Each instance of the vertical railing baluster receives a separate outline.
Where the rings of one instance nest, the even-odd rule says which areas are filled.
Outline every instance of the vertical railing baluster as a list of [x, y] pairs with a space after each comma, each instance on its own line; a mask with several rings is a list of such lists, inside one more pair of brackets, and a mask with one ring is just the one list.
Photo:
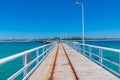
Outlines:
[[79, 42], [77, 45], [77, 50], [79, 53]]
[[103, 53], [102, 49], [99, 48], [99, 55], [100, 57], [99, 58], [101, 67], [103, 64], [103, 58], [102, 60], [103, 56], [103, 55], [102, 51]]
[[46, 49], [46, 55], [48, 51], [47, 52], [48, 46], [47, 44]]
[[81, 54], [81, 46], [79, 42], [79, 51]]
[[77, 52], [77, 44], [74, 44], [75, 49]]
[[85, 45], [83, 43], [83, 55], [85, 55], [86, 57], [85, 50]]
[[82, 49], [82, 53], [84, 56], [84, 50], [83, 45], [81, 45]]
[[45, 51], [43, 46], [42, 51], [43, 58], [45, 55], [44, 56], [45, 52], [44, 54]]
[[89, 48], [89, 58], [92, 59], [92, 51], [90, 45]]
[[37, 57], [36, 63], [40, 62], [39, 61], [39, 57], [38, 59], [39, 55], [39, 50], [40, 49], [36, 50], [36, 59]]
[[77, 50], [79, 53], [79, 44], [77, 44]]
[[48, 54], [50, 52], [54, 45], [55, 44], [48, 46]]
[[[26, 53], [23, 57], [23, 66], [26, 66], [27, 64], [30, 60], [30, 56], [27, 54]], [[26, 76], [28, 72], [29, 67], [24, 70], [24, 74], [22, 75]]]

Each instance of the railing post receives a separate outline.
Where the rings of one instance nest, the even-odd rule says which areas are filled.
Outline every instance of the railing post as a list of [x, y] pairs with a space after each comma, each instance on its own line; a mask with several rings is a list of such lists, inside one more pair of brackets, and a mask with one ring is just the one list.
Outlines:
[[[49, 46], [48, 49], [51, 50], [54, 46], [56, 44], [53, 44]], [[48, 50], [48, 52], [49, 52], [49, 51]]]
[[89, 49], [89, 58], [92, 59], [92, 51], [90, 46]]
[[80, 49], [79, 42], [77, 47], [79, 47], [77, 49], [79, 53], [80, 51]]
[[99, 56], [100, 60], [99, 58], [100, 62], [101, 67], [103, 65], [103, 61], [102, 57], [103, 57], [102, 49], [99, 48], [99, 54], [100, 58]]
[[77, 50], [79, 53], [79, 44], [77, 44]]
[[45, 52], [44, 54], [45, 50], [44, 49], [45, 47], [42, 48], [42, 54], [44, 58], [45, 54], [44, 56]]
[[78, 43], [78, 52], [80, 52], [80, 43]]
[[[30, 55], [29, 54], [25, 54], [23, 57], [23, 66], [25, 66], [29, 63], [30, 59]], [[29, 66], [28, 68], [24, 70], [24, 72], [23, 76], [26, 76], [29, 70]]]
[[48, 51], [47, 52], [48, 46], [47, 44], [46, 48], [46, 52], [47, 50], [46, 55]]
[[79, 43], [79, 51], [81, 54], [81, 45]]
[[83, 55], [87, 56], [85, 54], [85, 45], [83, 43]]
[[38, 59], [39, 55], [39, 50], [36, 50], [36, 59], [37, 57], [36, 63], [40, 62], [39, 61], [39, 57]]

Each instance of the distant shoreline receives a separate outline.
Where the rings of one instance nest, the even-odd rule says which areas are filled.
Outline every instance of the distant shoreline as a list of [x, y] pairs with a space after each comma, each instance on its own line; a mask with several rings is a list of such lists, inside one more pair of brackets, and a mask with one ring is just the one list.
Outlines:
[[[80, 37], [67, 37], [65, 38], [56, 37], [52, 38], [46, 38], [32, 39], [4, 39], [2, 40], [1, 38], [0, 42], [41, 42], [48, 41], [61, 40], [75, 41], [82, 41], [82, 38]], [[120, 41], [120, 38], [85, 38], [85, 41]]]
[[32, 42], [30, 41], [0, 41], [1, 42]]
[[[0, 41], [1, 42], [41, 42], [39, 41]], [[84, 40], [87, 41], [120, 41], [120, 40]], [[69, 41], [83, 41], [81, 40], [66, 40]]]
[[[84, 40], [87, 41], [120, 41], [120, 40]], [[83, 41], [81, 40], [67, 40], [70, 41]]]

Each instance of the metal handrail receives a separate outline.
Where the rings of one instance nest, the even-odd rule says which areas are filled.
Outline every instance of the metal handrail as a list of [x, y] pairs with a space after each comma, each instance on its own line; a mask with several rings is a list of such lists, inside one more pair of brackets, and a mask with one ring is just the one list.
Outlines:
[[80, 42], [68, 42], [67, 40], [67, 43], [70, 43], [78, 45], [83, 45], [95, 48], [99, 48], [105, 50], [116, 52], [120, 53], [120, 50], [118, 49], [111, 48], [99, 46], [92, 45], [79, 43]]
[[[120, 50], [119, 49], [115, 49], [106, 47], [97, 46], [86, 44], [82, 44], [78, 42], [72, 42], [66, 41], [66, 43], [76, 50], [80, 52], [81, 54], [85, 56], [91, 60], [95, 62], [101, 66], [108, 70], [117, 76], [120, 77], [120, 54]], [[103, 56], [103, 52], [104, 50], [107, 51], [115, 52], [118, 53], [118, 58], [119, 56], [118, 61], [119, 62], [116, 62], [112, 60], [108, 59]], [[119, 69], [118, 71], [116, 71], [109, 67], [104, 64], [103, 61], [106, 61], [118, 67]], [[98, 51], [99, 49], [98, 54], [94, 53], [92, 50], [92, 48], [98, 49]], [[94, 56], [98, 58], [100, 60], [96, 60], [91, 56]], [[85, 49], [85, 47], [88, 47], [88, 50]]]
[[[45, 58], [52, 49], [56, 44], [57, 42], [56, 41], [42, 46], [41, 46], [28, 50], [14, 55], [1, 59], [0, 60], [0, 65], [4, 64], [11, 61], [16, 59], [20, 57], [23, 57], [23, 62], [24, 66], [19, 70], [7, 79], [9, 80], [13, 80], [22, 73], [24, 72], [24, 75], [23, 80], [26, 80], [37, 67]], [[28, 62], [28, 54], [32, 52], [35, 52], [36, 56], [35, 59], [34, 59], [28, 63], [27, 60]], [[28, 70], [27, 72], [28, 68], [35, 62], [37, 62], [37, 63], [33, 69], [28, 72]], [[39, 54], [39, 50], [42, 49], [42, 54]], [[43, 56], [41, 60], [39, 62], [39, 58], [42, 56]]]

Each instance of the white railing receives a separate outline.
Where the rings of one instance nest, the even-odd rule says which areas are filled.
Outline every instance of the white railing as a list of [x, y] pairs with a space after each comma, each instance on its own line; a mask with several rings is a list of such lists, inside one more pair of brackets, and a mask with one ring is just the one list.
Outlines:
[[[76, 50], [80, 52], [81, 54], [85, 56], [91, 60], [95, 62], [106, 69], [114, 74], [119, 77], [120, 77], [120, 50], [111, 48], [104, 47], [91, 45], [87, 44], [83, 44], [76, 42], [72, 42], [66, 41], [66, 43]], [[109, 54], [107, 53], [104, 52], [106, 51], [111, 52], [116, 54], [117, 55], [116, 60], [116, 62], [113, 58], [111, 59], [110, 59], [104, 56], [106, 54], [108, 54], [109, 57], [110, 52]], [[107, 62], [117, 67], [117, 69], [116, 70], [109, 66], [109, 67], [103, 62]], [[96, 51], [94, 50], [97, 49]], [[114, 54], [113, 55], [114, 57]]]
[[[12, 75], [12, 76], [7, 79], [9, 80], [13, 80], [18, 77], [21, 73], [25, 73], [24, 74], [23, 80], [26, 80], [38, 66], [45, 58], [48, 54], [53, 48], [56, 44], [58, 42], [53, 42], [49, 44], [48, 44], [38, 47], [37, 47], [33, 49], [29, 50], [19, 53], [15, 54], [16, 55], [11, 56], [1, 59], [0, 60], [0, 67], [1, 65], [16, 59], [22, 57], [23, 57], [23, 62], [24, 66], [18, 71]], [[29, 59], [30, 55], [31, 52], [35, 52], [36, 57], [34, 57], [36, 58], [31, 61]], [[32, 70], [28, 71], [30, 66], [31, 66], [35, 61], [36, 63], [36, 64]], [[40, 55], [39, 53], [40, 49], [42, 49], [42, 53]], [[42, 56], [42, 58], [39, 62], [39, 57], [40, 59]]]

